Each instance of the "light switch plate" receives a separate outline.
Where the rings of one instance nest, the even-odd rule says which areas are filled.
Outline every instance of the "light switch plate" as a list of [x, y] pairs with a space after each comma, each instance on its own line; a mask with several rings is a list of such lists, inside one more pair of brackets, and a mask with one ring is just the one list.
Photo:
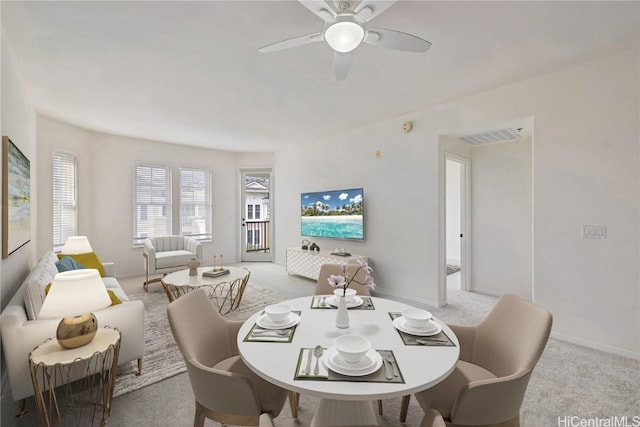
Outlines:
[[598, 225], [582, 225], [582, 238], [606, 238], [606, 226]]

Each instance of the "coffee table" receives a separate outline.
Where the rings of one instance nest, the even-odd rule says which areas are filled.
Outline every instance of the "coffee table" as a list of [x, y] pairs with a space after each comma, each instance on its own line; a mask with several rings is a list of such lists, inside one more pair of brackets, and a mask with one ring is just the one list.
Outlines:
[[210, 299], [218, 309], [221, 314], [226, 314], [238, 308], [243, 294], [250, 277], [250, 271], [243, 267], [225, 266], [216, 268], [221, 268], [229, 271], [229, 273], [215, 277], [211, 277], [203, 276], [203, 272], [208, 272], [212, 271], [214, 267], [210, 266], [206, 266], [197, 268], [197, 275], [190, 276], [188, 269], [182, 270], [168, 274], [161, 279], [161, 283], [170, 302], [189, 292], [198, 288], [204, 288]]
[[[300, 311], [300, 320], [290, 343], [244, 341], [262, 311], [255, 313], [242, 325], [237, 337], [239, 352], [246, 365], [258, 375], [270, 382], [291, 391], [320, 397], [320, 401], [314, 415], [312, 426], [348, 426], [379, 424], [373, 404], [376, 400], [406, 396], [432, 387], [447, 377], [454, 368], [459, 356], [459, 343], [453, 331], [440, 321], [436, 320], [454, 345], [446, 346], [406, 345], [393, 324], [389, 313], [399, 312], [411, 306], [399, 302], [373, 297], [371, 299], [375, 308], [370, 310], [349, 310], [351, 327], [344, 329], [335, 328], [336, 310], [311, 308], [312, 296], [284, 301], [294, 310]], [[403, 383], [367, 382], [348, 381], [307, 380], [294, 379], [301, 350], [317, 346], [331, 347], [335, 337], [344, 334], [359, 334], [368, 338], [374, 349], [392, 351], [404, 379]]]

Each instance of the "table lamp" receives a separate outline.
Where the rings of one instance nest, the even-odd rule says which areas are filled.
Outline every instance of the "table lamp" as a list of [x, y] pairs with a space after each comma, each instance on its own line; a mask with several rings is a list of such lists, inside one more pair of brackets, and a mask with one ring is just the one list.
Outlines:
[[77, 254], [81, 254], [93, 252], [93, 250], [86, 236], [69, 236], [66, 241], [64, 245], [61, 250], [61, 253], [71, 255]]
[[84, 346], [92, 341], [97, 332], [98, 322], [92, 311], [107, 307], [112, 303], [103, 281], [96, 269], [83, 269], [63, 272], [56, 274], [40, 311], [39, 318], [48, 319], [62, 318], [56, 332], [56, 338], [61, 347], [68, 349]]

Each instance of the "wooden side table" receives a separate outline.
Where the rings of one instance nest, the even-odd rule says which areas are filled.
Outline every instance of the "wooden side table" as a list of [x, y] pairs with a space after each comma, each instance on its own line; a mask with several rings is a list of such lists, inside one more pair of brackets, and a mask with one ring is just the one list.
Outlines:
[[[49, 427], [56, 419], [62, 423], [62, 413], [65, 417], [64, 425], [105, 425], [110, 415], [112, 397], [115, 383], [120, 345], [120, 333], [117, 329], [99, 328], [93, 342], [79, 348], [66, 350], [61, 347], [55, 339], [49, 339], [37, 347], [29, 354], [29, 364], [38, 414], [42, 425]], [[61, 413], [60, 408], [63, 402], [66, 410]], [[74, 418], [75, 422], [71, 421], [70, 417]]]

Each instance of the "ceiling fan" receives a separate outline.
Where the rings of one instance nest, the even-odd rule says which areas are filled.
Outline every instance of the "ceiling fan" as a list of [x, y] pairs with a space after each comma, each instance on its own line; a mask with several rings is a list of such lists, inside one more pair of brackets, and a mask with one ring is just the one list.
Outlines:
[[413, 52], [425, 52], [431, 47], [431, 43], [419, 37], [398, 31], [367, 26], [367, 23], [395, 3], [395, 0], [363, 0], [354, 7], [347, 1], [303, 0], [297, 0], [304, 6], [325, 21], [323, 31], [296, 37], [267, 45], [259, 49], [262, 54], [291, 48], [322, 41], [326, 41], [329, 46], [334, 50], [333, 65], [336, 78], [341, 81], [347, 77], [352, 63], [353, 52], [362, 42], [390, 49]]

